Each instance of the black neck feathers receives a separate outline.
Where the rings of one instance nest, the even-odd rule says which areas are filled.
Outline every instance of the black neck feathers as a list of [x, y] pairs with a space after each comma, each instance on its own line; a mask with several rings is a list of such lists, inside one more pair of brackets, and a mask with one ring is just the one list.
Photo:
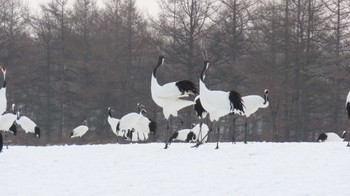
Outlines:
[[201, 73], [200, 78], [202, 81], [203, 82], [204, 82], [205, 76], [205, 72], [208, 68], [209, 64], [209, 62], [210, 61], [206, 60], [205, 59], [203, 69]]
[[153, 72], [154, 77], [156, 77], [156, 72], [159, 67], [164, 63], [164, 56], [161, 56], [160, 54], [157, 65], [154, 69]]

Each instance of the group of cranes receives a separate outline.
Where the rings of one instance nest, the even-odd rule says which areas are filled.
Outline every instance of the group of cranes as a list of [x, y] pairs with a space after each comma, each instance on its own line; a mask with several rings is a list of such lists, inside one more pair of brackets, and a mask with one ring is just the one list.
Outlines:
[[[132, 112], [125, 115], [120, 119], [114, 118], [112, 115], [112, 111], [114, 111], [110, 106], [108, 109], [108, 115], [107, 120], [112, 130], [115, 135], [120, 136], [127, 140], [132, 141], [143, 141], [148, 140], [150, 134], [155, 134], [157, 127], [156, 122], [146, 116], [147, 111], [143, 108], [145, 107], [139, 103], [137, 105], [140, 113]], [[70, 135], [71, 138], [77, 137], [81, 137], [89, 130], [87, 120], [84, 120], [83, 124], [73, 129]]]
[[[16, 105], [14, 104], [13, 103], [11, 108], [12, 110], [11, 112], [7, 111], [7, 106], [6, 85], [7, 85], [6, 80], [6, 76], [7, 70], [5, 66], [1, 66], [0, 68], [3, 74], [4, 80], [3, 84], [0, 90], [0, 115], [1, 113], [0, 120], [0, 131], [4, 131], [7, 132], [7, 131], [11, 132], [15, 135], [17, 135], [17, 126], [15, 125], [19, 125], [26, 133], [34, 133], [34, 136], [40, 138], [41, 131], [39, 127], [29, 118], [25, 116], [21, 115], [20, 111], [16, 111]], [[3, 137], [1, 132], [0, 133], [0, 152], [2, 151], [3, 143]]]
[[[260, 108], [265, 108], [269, 105], [268, 98], [268, 89], [265, 90], [264, 98], [257, 95], [254, 95], [243, 97], [236, 91], [232, 90], [227, 92], [218, 90], [209, 90], [204, 83], [206, 73], [210, 66], [209, 60], [204, 60], [204, 66], [199, 78], [199, 91], [193, 82], [186, 80], [168, 83], [163, 85], [159, 85], [156, 76], [157, 69], [164, 64], [164, 56], [159, 56], [157, 65], [154, 67], [151, 79], [151, 90], [152, 98], [156, 104], [162, 108], [164, 116], [167, 121], [167, 137], [168, 139], [169, 125], [169, 119], [170, 115], [177, 117], [178, 115], [178, 111], [188, 106], [193, 105], [197, 115], [201, 121], [208, 114], [213, 127], [220, 118], [229, 114], [236, 114], [248, 117]], [[219, 126], [217, 126], [217, 144], [216, 149], [219, 149]], [[183, 98], [193, 95], [197, 95], [194, 101]], [[165, 149], [167, 149], [169, 141], [165, 140]], [[197, 140], [196, 148], [201, 144], [201, 140]], [[207, 134], [211, 131], [210, 129]], [[200, 128], [202, 124], [200, 123]]]

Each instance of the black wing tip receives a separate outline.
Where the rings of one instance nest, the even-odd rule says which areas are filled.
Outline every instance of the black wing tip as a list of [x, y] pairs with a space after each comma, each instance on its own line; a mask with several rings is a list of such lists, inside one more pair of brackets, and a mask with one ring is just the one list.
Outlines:
[[239, 92], [232, 90], [229, 94], [229, 98], [231, 103], [231, 107], [232, 111], [234, 109], [242, 111], [243, 114], [244, 110], [243, 108], [244, 106], [243, 101]]
[[177, 82], [176, 81], [176, 85], [181, 93], [184, 94], [186, 93], [190, 95], [195, 95], [199, 94], [199, 91], [196, 85], [192, 81], [188, 80], [182, 80]]
[[320, 133], [316, 141], [317, 142], [321, 141], [324, 142], [327, 138], [328, 137], [326, 133], [322, 132], [323, 133]]
[[200, 99], [199, 97], [196, 101], [195, 99], [194, 109], [196, 113], [197, 117], [203, 118], [204, 114], [205, 113], [207, 112], [203, 107], [200, 101]]
[[154, 121], [150, 119], [148, 120], [150, 120], [149, 127], [151, 133], [154, 134], [156, 133], [157, 129], [157, 123]]
[[41, 136], [41, 131], [39, 127], [37, 125], [35, 128], [35, 137], [36, 137], [40, 138]]
[[17, 129], [15, 123], [13, 123], [11, 127], [9, 129], [12, 133], [13, 131], [13, 133], [16, 137], [17, 133]]

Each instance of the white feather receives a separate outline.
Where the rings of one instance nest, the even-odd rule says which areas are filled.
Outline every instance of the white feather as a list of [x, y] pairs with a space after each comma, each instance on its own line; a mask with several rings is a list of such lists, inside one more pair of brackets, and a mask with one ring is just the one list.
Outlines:
[[32, 120], [25, 116], [20, 116], [19, 119], [16, 120], [16, 123], [21, 126], [23, 130], [27, 133], [35, 133], [35, 127], [37, 127], [37, 126]]
[[178, 132], [178, 133], [177, 137], [172, 140], [174, 141], [186, 141], [187, 137], [190, 132], [192, 132], [192, 129], [184, 129], [176, 131]]
[[152, 98], [157, 105], [163, 108], [163, 113], [166, 119], [167, 119], [172, 115], [176, 117], [177, 115], [178, 117], [178, 111], [184, 108], [194, 104], [194, 102], [189, 100], [185, 100], [181, 99], [182, 97], [189, 96], [188, 94], [181, 94], [181, 93], [178, 88], [175, 84], [175, 82], [169, 83], [162, 86], [159, 85], [156, 78], [155, 78], [152, 73], [151, 86], [151, 92]]
[[345, 105], [347, 106], [348, 103], [350, 103], [350, 90], [347, 96]]
[[88, 130], [88, 126], [86, 125], [81, 125], [73, 129], [72, 133], [71, 134], [71, 138], [78, 137], [82, 137]]
[[6, 87], [2, 87], [0, 90], [0, 114], [3, 114], [6, 110], [7, 106], [6, 91]]
[[120, 120], [116, 118], [113, 118], [111, 114], [111, 108], [109, 108], [108, 112], [109, 110], [108, 119], [107, 117], [108, 122], [111, 127], [112, 130], [114, 134], [118, 135], [117, 130], [117, 126]]
[[[3, 86], [0, 90], [0, 114], [3, 114], [7, 109], [7, 105], [6, 90], [6, 85], [4, 88]], [[1, 69], [3, 73], [4, 79], [4, 84], [6, 81], [6, 69], [2, 67], [1, 68]]]
[[259, 108], [264, 108], [268, 107], [269, 103], [268, 100], [264, 105], [265, 100], [261, 96], [255, 95], [248, 95], [250, 96], [246, 96], [242, 97], [243, 102], [244, 106], [244, 114], [247, 118], [248, 117], [252, 114], [256, 112]]
[[0, 116], [0, 130], [7, 131], [9, 131], [9, 129], [13, 124], [16, 121], [17, 117], [15, 114], [11, 113], [7, 113]]
[[[213, 121], [218, 121], [220, 117], [224, 116], [231, 113], [231, 109], [229, 97], [229, 92], [219, 91], [210, 91], [201, 80], [199, 81], [200, 85], [200, 97], [201, 103], [204, 109], [208, 112], [210, 120]], [[238, 111], [234, 111], [235, 113], [239, 113]]]
[[119, 131], [118, 135], [121, 136], [125, 136], [128, 130], [132, 130], [134, 131], [131, 139], [133, 141], [143, 141], [148, 139], [148, 135], [150, 134], [149, 124], [151, 121], [146, 117], [139, 113], [132, 112], [132, 113], [127, 114], [120, 119]]
[[328, 135], [327, 136], [327, 139], [323, 142], [342, 142], [345, 140], [342, 138], [337, 134], [333, 132], [328, 132], [324, 134]]

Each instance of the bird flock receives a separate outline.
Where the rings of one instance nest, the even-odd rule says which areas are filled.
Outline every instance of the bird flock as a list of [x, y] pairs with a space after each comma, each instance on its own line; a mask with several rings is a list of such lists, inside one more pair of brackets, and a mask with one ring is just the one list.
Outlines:
[[[211, 66], [209, 60], [204, 60], [203, 67], [198, 79], [199, 87], [193, 82], [189, 80], [180, 80], [160, 85], [157, 78], [157, 70], [163, 66], [166, 58], [161, 55], [158, 58], [158, 62], [153, 69], [151, 77], [151, 95], [154, 102], [160, 107], [167, 122], [166, 131], [165, 150], [174, 141], [192, 142], [196, 144], [192, 147], [197, 147], [206, 142], [209, 134], [216, 127], [216, 149], [219, 149], [219, 143], [220, 127], [218, 123], [221, 118], [227, 115], [237, 115], [246, 117], [245, 126], [247, 129], [248, 118], [260, 108], [267, 108], [269, 105], [269, 89], [263, 90], [263, 97], [256, 95], [241, 96], [240, 93], [234, 90], [229, 91], [215, 90], [209, 89], [205, 83], [205, 79], [208, 71]], [[146, 116], [147, 112], [143, 104], [137, 103], [138, 113], [134, 112], [129, 113], [123, 116], [119, 119], [113, 117], [112, 112], [114, 112], [113, 108], [109, 106], [107, 120], [113, 133], [129, 141], [148, 141], [150, 134], [155, 134], [157, 129], [157, 123]], [[20, 111], [17, 111], [15, 104], [12, 104], [11, 111], [7, 111], [6, 86], [6, 67], [2, 65], [1, 69], [4, 79], [0, 94], [0, 131], [11, 132], [17, 136], [17, 125], [21, 126], [26, 133], [34, 133], [34, 136], [40, 138], [40, 128], [31, 120], [27, 116], [22, 116]], [[171, 134], [169, 128], [169, 121], [171, 117], [179, 117], [178, 113], [181, 109], [192, 106], [200, 123], [193, 123], [191, 128], [179, 130]], [[89, 129], [87, 119], [83, 123], [72, 130], [70, 136], [72, 138], [81, 137], [87, 133]], [[321, 133], [316, 141], [334, 140], [344, 140], [346, 132], [344, 132], [342, 138], [333, 133]], [[346, 101], [346, 108], [348, 112], [348, 116], [350, 119], [350, 91]], [[210, 128], [202, 121], [208, 116], [211, 123]], [[3, 145], [3, 137], [1, 132], [0, 133], [0, 153]], [[178, 118], [182, 125], [182, 120]]]
[[3, 145], [3, 137], [2, 132], [11, 132], [15, 135], [17, 135], [17, 126], [21, 127], [25, 132], [26, 133], [33, 133], [35, 137], [40, 138], [41, 131], [39, 127], [29, 118], [25, 116], [22, 115], [20, 111], [17, 111], [16, 106], [13, 102], [10, 112], [7, 107], [6, 85], [7, 87], [6, 77], [7, 69], [5, 66], [1, 66], [0, 68], [3, 74], [3, 78], [4, 78], [3, 84], [0, 90], [0, 115], [1, 113], [0, 120], [0, 152], [2, 151]]
[[[211, 65], [208, 60], [204, 60], [203, 69], [199, 76], [199, 90], [191, 80], [182, 80], [169, 83], [163, 85], [159, 85], [156, 75], [158, 68], [164, 65], [165, 57], [163, 56], [159, 56], [157, 65], [153, 69], [151, 80], [151, 92], [153, 101], [160, 107], [162, 108], [164, 117], [167, 121], [167, 139], [169, 134], [169, 118], [172, 116], [177, 117], [179, 110], [192, 105], [200, 121], [198, 134], [190, 129], [186, 129], [175, 132], [170, 138], [165, 141], [165, 149], [167, 149], [170, 143], [174, 140], [181, 140], [186, 142], [190, 142], [195, 140], [196, 144], [194, 147], [197, 147], [206, 141], [208, 135], [214, 126], [217, 126], [217, 142], [216, 149], [219, 149], [219, 141], [220, 127], [216, 124], [221, 118], [229, 114], [234, 115], [234, 114], [248, 117], [260, 108], [265, 108], [269, 106], [268, 97], [269, 90], [264, 90], [264, 98], [257, 95], [252, 95], [244, 97], [241, 97], [240, 93], [234, 90], [229, 91], [213, 90], [208, 89], [205, 83], [205, 77]], [[201, 121], [209, 114], [209, 119], [212, 123], [211, 128], [206, 131], [202, 130], [204, 125]], [[192, 100], [187, 98], [197, 96]]]

